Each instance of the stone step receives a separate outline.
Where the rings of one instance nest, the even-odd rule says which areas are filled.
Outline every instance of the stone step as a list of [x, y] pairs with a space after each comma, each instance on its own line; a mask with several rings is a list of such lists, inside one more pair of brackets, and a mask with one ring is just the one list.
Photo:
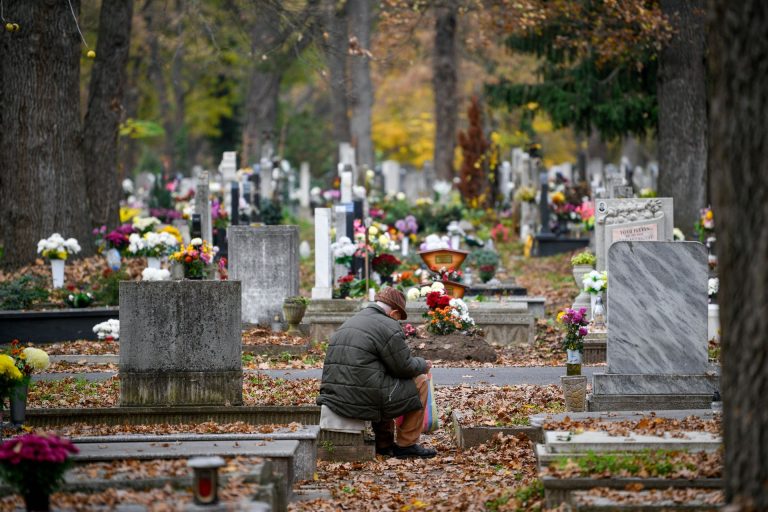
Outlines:
[[272, 432], [266, 433], [231, 434], [188, 434], [184, 433], [161, 435], [128, 434], [124, 435], [81, 437], [76, 437], [71, 440], [78, 445], [90, 443], [104, 444], [109, 443], [123, 443], [127, 442], [160, 444], [165, 443], [192, 442], [248, 441], [271, 440], [295, 440], [299, 442], [294, 459], [294, 475], [297, 480], [311, 480], [316, 470], [317, 452], [318, 439], [320, 435], [320, 427], [316, 425], [309, 425], [293, 430], [289, 428], [279, 428]]
[[547, 453], [554, 454], [567, 454], [591, 452], [621, 452], [651, 450], [677, 450], [700, 451], [714, 451], [720, 449], [722, 445], [722, 440], [719, 436], [702, 432], [683, 432], [684, 437], [665, 437], [630, 433], [628, 437], [613, 436], [606, 432], [590, 431], [576, 434], [565, 431], [545, 431], [544, 438]]
[[49, 358], [52, 363], [59, 362], [63, 362], [81, 364], [119, 364], [119, 355], [115, 354], [89, 355], [71, 354], [67, 354], [63, 355], [50, 355]]
[[117, 442], [101, 443], [85, 442], [75, 443], [80, 452], [71, 458], [77, 463], [119, 460], [138, 460], [188, 458], [202, 456], [255, 456], [271, 460], [277, 473], [285, 476], [286, 481], [289, 486], [295, 481], [294, 462], [299, 446], [299, 440], [238, 440], [226, 441], [214, 441], [139, 442]]

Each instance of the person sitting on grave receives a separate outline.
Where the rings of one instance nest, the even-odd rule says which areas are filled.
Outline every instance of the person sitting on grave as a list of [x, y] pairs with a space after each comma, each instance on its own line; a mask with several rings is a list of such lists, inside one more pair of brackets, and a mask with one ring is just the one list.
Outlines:
[[[386, 286], [374, 298], [374, 302], [346, 321], [331, 337], [324, 363], [318, 405], [323, 405], [339, 416], [361, 420], [371, 421], [376, 439], [376, 452], [380, 455], [407, 458], [416, 457], [427, 458], [436, 456], [436, 450], [419, 445], [428, 393], [427, 373], [432, 365], [431, 361], [412, 356], [399, 321], [407, 318], [405, 297], [400, 291]], [[401, 416], [403, 420], [395, 433], [394, 419]]]

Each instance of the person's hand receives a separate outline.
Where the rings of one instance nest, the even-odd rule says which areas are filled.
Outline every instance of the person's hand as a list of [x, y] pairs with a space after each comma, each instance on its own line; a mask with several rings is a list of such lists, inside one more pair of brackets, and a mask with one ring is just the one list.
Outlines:
[[426, 362], [426, 368], [428, 372], [432, 367], [432, 361], [430, 360], [425, 360]]

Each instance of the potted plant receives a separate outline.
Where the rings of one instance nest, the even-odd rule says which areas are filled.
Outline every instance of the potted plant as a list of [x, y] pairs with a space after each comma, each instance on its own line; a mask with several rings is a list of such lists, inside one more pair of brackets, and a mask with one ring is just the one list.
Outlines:
[[46, 239], [42, 239], [38, 242], [37, 253], [50, 260], [52, 269], [53, 288], [62, 288], [64, 283], [64, 268], [65, 262], [68, 256], [80, 252], [81, 248], [77, 240], [73, 238], [65, 239], [58, 233], [55, 233]]
[[392, 283], [392, 275], [402, 262], [390, 253], [384, 253], [376, 256], [372, 259], [371, 263], [373, 270], [377, 272], [382, 278], [382, 282]]
[[594, 254], [589, 251], [584, 251], [575, 255], [571, 258], [572, 270], [572, 274], [579, 289], [579, 293], [575, 299], [572, 308], [577, 309], [583, 307], [591, 307], [589, 294], [584, 288], [583, 282], [584, 276], [593, 270], [596, 264], [596, 258]]
[[494, 251], [487, 249], [484, 249], [473, 252], [471, 258], [474, 264], [478, 269], [480, 278], [484, 284], [494, 278], [499, 262], [499, 255]]
[[291, 296], [284, 299], [283, 306], [283, 312], [285, 320], [288, 325], [287, 333], [292, 334], [300, 334], [298, 327], [305, 313], [310, 300], [303, 296]]
[[0, 445], [0, 476], [24, 498], [27, 511], [50, 511], [50, 495], [57, 490], [63, 481], [63, 475], [71, 464], [70, 455], [80, 451], [70, 441], [52, 434], [39, 435], [30, 433], [9, 440]]
[[189, 245], [185, 247], [182, 245], [179, 250], [171, 255], [170, 259], [182, 266], [185, 279], [196, 280], [204, 279], [207, 275], [214, 257], [214, 251], [208, 242], [199, 238], [195, 238], [191, 240]]
[[148, 232], [142, 236], [136, 233], [132, 233], [129, 237], [129, 244], [127, 250], [129, 254], [135, 257], [142, 256], [146, 256], [147, 260], [147, 268], [157, 269], [161, 269], [161, 259], [171, 253], [178, 245], [177, 239], [171, 234], [167, 232]]
[[583, 411], [586, 407], [586, 376], [581, 376], [581, 369], [584, 337], [588, 334], [586, 311], [585, 307], [578, 310], [569, 308], [557, 314], [557, 322], [565, 327], [565, 335], [563, 339], [563, 347], [566, 351], [567, 356], [566, 367], [566, 376], [561, 378], [565, 396], [567, 411]]
[[43, 350], [33, 347], [22, 347], [18, 340], [12, 340], [10, 347], [10, 355], [22, 376], [14, 388], [10, 393], [10, 404], [11, 420], [15, 425], [19, 425], [23, 424], [25, 420], [27, 399], [31, 378], [31, 374], [35, 371], [41, 371], [47, 369], [50, 364], [50, 360], [48, 354]]

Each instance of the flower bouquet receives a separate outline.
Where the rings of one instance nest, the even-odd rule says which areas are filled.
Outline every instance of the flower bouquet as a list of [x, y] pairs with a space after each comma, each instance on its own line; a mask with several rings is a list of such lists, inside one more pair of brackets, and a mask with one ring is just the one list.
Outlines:
[[50, 506], [49, 502], [50, 494], [57, 490], [63, 481], [64, 472], [71, 466], [70, 454], [78, 453], [78, 449], [68, 440], [52, 434], [41, 435], [29, 433], [9, 440], [0, 445], [0, 476], [20, 494], [24, 497], [27, 510], [49, 510]]
[[358, 246], [352, 242], [350, 238], [346, 237], [340, 237], [338, 241], [331, 244], [330, 248], [333, 254], [335, 263], [341, 265], [343, 265], [350, 269], [353, 257], [358, 250]]
[[700, 210], [700, 215], [694, 227], [701, 243], [705, 242], [707, 238], [714, 235], [714, 231], [715, 227], [713, 211], [708, 207]]
[[82, 250], [77, 240], [73, 238], [65, 239], [58, 233], [54, 233], [49, 238], [39, 240], [37, 248], [37, 252], [51, 261], [53, 282], [53, 288], [62, 288], [64, 281], [64, 263], [70, 254], [76, 254]]
[[99, 340], [114, 341], [119, 339], [120, 324], [118, 319], [108, 319], [110, 320], [96, 324], [93, 328], [93, 332], [97, 334]]
[[599, 294], [606, 290], [608, 282], [607, 273], [606, 271], [601, 272], [594, 270], [585, 275], [583, 278], [583, 282], [584, 290], [589, 293], [595, 295]]
[[371, 262], [373, 270], [379, 273], [383, 279], [388, 280], [401, 263], [401, 261], [391, 254], [387, 253], [383, 253], [374, 257]]
[[586, 308], [580, 308], [578, 311], [570, 308], [568, 308], [557, 314], [557, 322], [563, 325], [566, 332], [563, 342], [563, 347], [567, 353], [567, 375], [581, 375], [581, 364], [583, 348], [583, 339], [588, 333], [587, 325], [589, 321], [586, 317]]
[[516, 190], [513, 196], [514, 201], [531, 203], [535, 202], [536, 196], [536, 190], [532, 187], [526, 186], [522, 186]]
[[33, 371], [42, 371], [48, 368], [50, 364], [50, 359], [48, 355], [44, 350], [33, 347], [21, 347], [19, 340], [13, 340], [10, 345], [10, 356], [13, 360], [16, 367], [22, 376], [10, 394], [11, 404], [11, 419], [14, 424], [23, 424], [25, 419], [27, 395]]
[[428, 332], [439, 335], [446, 335], [458, 331], [466, 331], [473, 328], [475, 324], [474, 320], [470, 317], [467, 305], [462, 299], [451, 297], [441, 290], [431, 291], [426, 295], [426, 301], [428, 309], [423, 315], [427, 320], [426, 328]]
[[193, 238], [188, 247], [181, 246], [180, 250], [170, 256], [171, 260], [181, 264], [183, 267], [185, 278], [199, 280], [204, 278], [211, 263], [215, 255], [214, 250], [209, 243], [199, 238]]
[[135, 257], [146, 256], [148, 261], [148, 267], [156, 269], [160, 269], [160, 259], [172, 253], [179, 244], [176, 238], [171, 234], [167, 232], [149, 232], [141, 236], [137, 233], [132, 233], [129, 237], [129, 244], [127, 249], [127, 253]]
[[147, 233], [153, 231], [155, 227], [161, 224], [160, 220], [155, 217], [134, 217], [132, 222], [133, 228], [136, 232], [142, 235]]
[[461, 282], [463, 275], [461, 270], [451, 268], [451, 270], [443, 266], [439, 268], [433, 266], [429, 269], [432, 273], [432, 277], [434, 281], [439, 281], [443, 283], [451, 281], [456, 282]]
[[5, 354], [0, 354], [0, 423], [2, 423], [2, 411], [4, 410], [5, 399], [10, 398], [13, 391], [18, 385], [22, 383], [24, 376], [17, 366], [16, 362], [12, 356]]

